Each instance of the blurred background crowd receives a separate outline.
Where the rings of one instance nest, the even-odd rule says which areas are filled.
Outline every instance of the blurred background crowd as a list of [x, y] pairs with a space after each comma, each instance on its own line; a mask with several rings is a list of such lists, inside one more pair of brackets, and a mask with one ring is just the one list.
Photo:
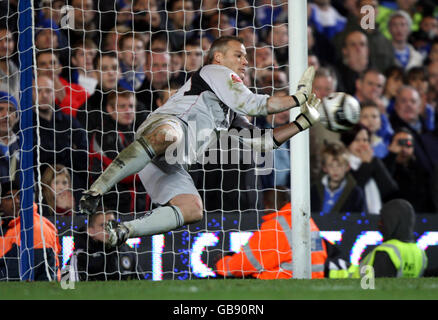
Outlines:
[[[244, 82], [253, 92], [272, 95], [289, 95], [289, 55], [294, 58], [294, 48], [303, 44], [289, 43], [287, 1], [281, 0], [202, 0], [104, 0], [35, 0], [35, 51], [34, 110], [35, 168], [35, 175], [42, 183], [41, 191], [45, 216], [77, 214], [77, 205], [82, 192], [93, 182], [123, 148], [133, 141], [135, 131], [149, 113], [158, 108], [204, 64], [210, 44], [221, 35], [237, 35], [244, 40], [249, 63]], [[408, 199], [418, 213], [438, 213], [438, 127], [436, 110], [438, 101], [438, 7], [433, 0], [406, 0], [388, 1], [366, 0], [308, 0], [308, 64], [316, 67], [313, 91], [321, 99], [339, 90], [355, 97], [361, 104], [360, 123], [349, 132], [335, 133], [318, 124], [310, 130], [311, 201], [313, 213], [364, 212], [378, 214], [383, 202], [396, 198]], [[272, 173], [265, 175], [257, 174], [257, 163], [193, 165], [190, 172], [203, 198], [206, 210], [242, 211], [260, 209], [276, 209], [274, 188], [290, 188], [290, 160], [289, 143], [285, 143], [273, 156]], [[16, 0], [0, 1], [0, 179], [3, 184], [13, 178], [19, 162], [18, 118], [20, 81]], [[142, 214], [153, 205], [136, 175], [123, 179], [104, 199], [104, 204], [122, 214]], [[289, 112], [249, 120], [261, 128], [271, 128], [289, 122]]]

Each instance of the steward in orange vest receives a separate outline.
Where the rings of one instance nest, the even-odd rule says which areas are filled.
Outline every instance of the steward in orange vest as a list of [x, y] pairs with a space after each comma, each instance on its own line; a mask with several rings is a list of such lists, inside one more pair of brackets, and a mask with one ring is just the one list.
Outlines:
[[[20, 202], [19, 187], [13, 182], [6, 182], [1, 185], [1, 198], [0, 208], [1, 212], [0, 223], [0, 280], [20, 280], [19, 262], [21, 238], [21, 228], [19, 212], [20, 210]], [[37, 206], [34, 202], [33, 211], [34, 263], [34, 280], [49, 280], [47, 274], [44, 253], [44, 246], [46, 249], [46, 254], [48, 265], [49, 273], [52, 280], [60, 280], [59, 261], [58, 254], [60, 254], [61, 248], [55, 226], [47, 219], [39, 215]], [[44, 243], [42, 237], [43, 232]]]
[[[249, 276], [260, 279], [287, 279], [292, 278], [291, 223], [291, 204], [289, 203], [281, 207], [280, 211], [263, 216], [263, 222], [259, 231], [255, 232], [251, 237], [246, 245], [242, 247], [240, 252], [230, 256], [226, 256], [217, 262], [216, 267], [216, 272], [220, 275], [231, 277], [245, 277]], [[317, 278], [324, 278], [324, 267], [327, 256], [326, 246], [320, 237], [318, 228], [312, 219], [310, 219], [312, 245], [311, 246], [312, 279]]]

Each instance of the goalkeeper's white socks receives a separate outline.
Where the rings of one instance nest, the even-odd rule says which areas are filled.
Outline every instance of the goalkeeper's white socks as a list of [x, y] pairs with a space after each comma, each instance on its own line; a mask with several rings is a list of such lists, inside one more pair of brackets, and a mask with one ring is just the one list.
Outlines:
[[140, 137], [123, 150], [119, 154], [93, 184], [90, 188], [90, 191], [102, 195], [108, 191], [117, 183], [123, 179], [141, 170], [155, 157], [155, 153], [144, 138]]
[[184, 225], [184, 218], [181, 211], [178, 207], [174, 206], [163, 206], [165, 207], [160, 207], [153, 210], [142, 218], [122, 223], [129, 229], [129, 237], [136, 237], [152, 235], [159, 234], [171, 231]]

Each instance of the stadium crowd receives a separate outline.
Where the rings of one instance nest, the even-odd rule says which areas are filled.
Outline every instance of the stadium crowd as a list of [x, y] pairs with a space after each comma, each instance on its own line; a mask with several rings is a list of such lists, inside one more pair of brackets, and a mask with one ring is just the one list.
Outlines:
[[[35, 156], [35, 180], [41, 175], [44, 216], [77, 214], [80, 196], [114, 159], [119, 152], [133, 141], [135, 131], [151, 112], [158, 108], [204, 64], [210, 44], [219, 36], [236, 35], [244, 39], [249, 63], [244, 82], [253, 92], [287, 96], [289, 86], [288, 53], [298, 44], [289, 44], [287, 20], [287, 1], [150, 0], [35, 0], [35, 57], [34, 104], [39, 110], [34, 115]], [[333, 213], [356, 211], [378, 214], [384, 203], [395, 198], [408, 200], [417, 213], [438, 213], [438, 15], [438, 7], [433, 0], [389, 1], [367, 0], [308, 0], [308, 63], [316, 68], [313, 92], [322, 99], [339, 90], [353, 95], [361, 104], [360, 123], [349, 132], [337, 133], [328, 130], [320, 123], [310, 129], [310, 149], [312, 196], [312, 210]], [[266, 203], [275, 203], [271, 190], [277, 187], [290, 188], [290, 162], [289, 143], [285, 143], [280, 149], [273, 151], [272, 173], [258, 176], [256, 163], [192, 165], [190, 172], [203, 197], [205, 210], [244, 211], [263, 210]], [[15, 176], [19, 158], [18, 133], [20, 127], [17, 115], [20, 93], [17, 0], [0, 1], [0, 182], [5, 183]], [[103, 204], [121, 214], [141, 215], [154, 205], [136, 174], [121, 181], [105, 196]], [[249, 120], [260, 128], [272, 128], [289, 122], [289, 112]], [[68, 21], [62, 9], [65, 5], [71, 15]]]
[[[41, 176], [49, 176], [58, 165], [64, 165], [70, 176], [70, 210], [60, 210], [46, 191], [43, 196], [47, 214], [76, 213], [80, 195], [112, 161], [120, 150], [132, 142], [134, 132], [150, 112], [162, 105], [204, 62], [210, 43], [220, 35], [237, 35], [244, 39], [249, 61], [245, 83], [254, 92], [281, 95], [288, 93], [288, 54], [287, 1], [254, 1], [240, 0], [235, 3], [220, 1], [175, 0], [163, 2], [152, 0], [127, 0], [107, 1], [97, 4], [90, 0], [36, 0], [35, 21], [35, 42], [37, 81], [34, 102], [38, 99], [40, 125], [34, 141], [40, 136], [41, 149]], [[346, 92], [357, 98], [362, 107], [360, 123], [366, 127], [362, 137], [343, 137], [318, 125], [311, 129], [311, 183], [321, 187], [321, 210], [331, 212], [342, 191], [344, 184], [330, 187], [322, 157], [325, 144], [334, 141], [346, 144], [349, 161], [347, 176], [352, 178], [362, 191], [367, 213], [378, 214], [382, 201], [400, 197], [410, 201], [418, 212], [437, 212], [438, 207], [431, 194], [436, 189], [438, 137], [435, 112], [438, 94], [438, 33], [437, 6], [431, 1], [380, 1], [375, 0], [341, 1], [316, 0], [308, 2], [308, 63], [317, 69], [313, 90], [321, 99], [336, 91]], [[262, 191], [277, 186], [289, 187], [290, 159], [287, 143], [283, 148], [275, 151], [272, 174], [256, 176], [256, 164], [194, 165], [190, 172], [203, 194], [206, 210], [234, 210], [237, 202], [240, 210], [263, 209]], [[9, 102], [12, 114], [17, 107], [19, 96], [19, 81], [17, 39], [17, 14], [14, 0], [10, 1], [6, 16], [1, 17], [0, 40], [0, 73], [2, 101]], [[104, 199], [121, 213], [143, 212], [151, 207], [151, 202], [138, 178], [134, 176], [121, 181]], [[19, 125], [16, 116], [11, 116], [8, 123], [3, 122], [2, 155], [2, 172], [8, 173], [10, 154], [17, 156], [15, 138]], [[278, 126], [290, 120], [286, 113], [250, 120], [262, 129]], [[72, 12], [70, 21], [66, 21], [61, 9], [65, 6]], [[392, 139], [401, 131], [405, 132], [403, 139]], [[372, 7], [375, 21], [366, 16]], [[10, 175], [2, 174], [2, 181]], [[221, 201], [226, 196], [230, 201]]]

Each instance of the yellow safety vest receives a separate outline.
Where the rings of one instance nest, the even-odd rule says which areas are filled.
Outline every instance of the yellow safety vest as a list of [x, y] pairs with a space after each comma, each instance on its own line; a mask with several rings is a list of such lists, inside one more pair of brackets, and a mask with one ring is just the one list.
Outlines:
[[373, 266], [376, 253], [382, 251], [387, 253], [394, 266], [397, 271], [397, 277], [410, 278], [416, 278], [422, 276], [427, 266], [427, 257], [424, 250], [419, 248], [416, 243], [410, 243], [404, 242], [394, 239], [385, 242], [378, 246], [361, 261], [360, 265], [352, 265], [346, 270], [331, 270], [329, 276], [331, 278], [360, 278], [362, 267], [367, 266]]

